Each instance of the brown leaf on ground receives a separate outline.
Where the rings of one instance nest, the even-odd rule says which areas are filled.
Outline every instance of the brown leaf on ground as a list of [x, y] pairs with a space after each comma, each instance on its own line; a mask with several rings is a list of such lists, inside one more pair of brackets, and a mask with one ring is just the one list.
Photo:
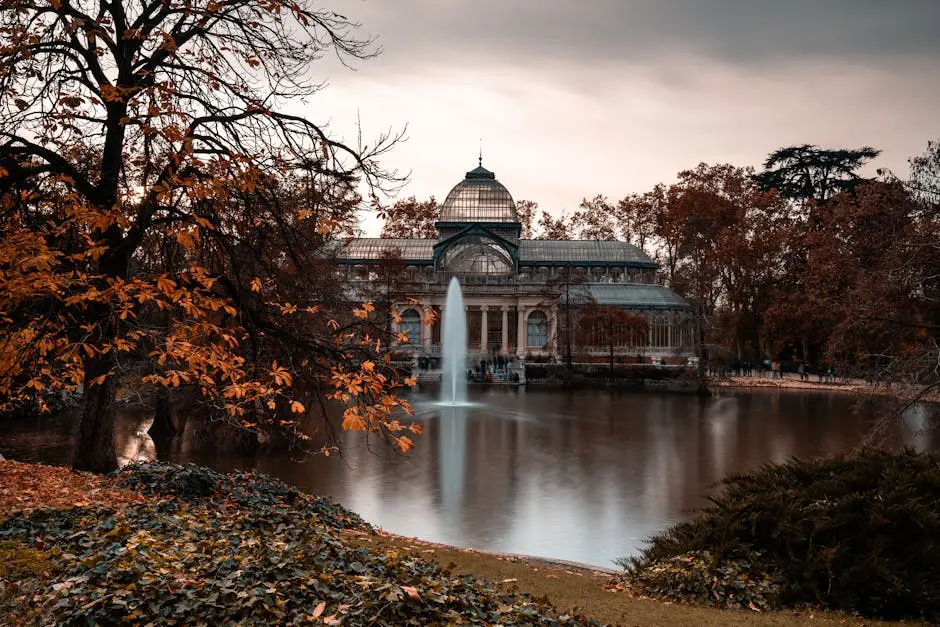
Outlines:
[[44, 507], [63, 508], [96, 504], [118, 505], [124, 503], [143, 503], [147, 500], [140, 494], [129, 490], [112, 487], [108, 479], [94, 474], [74, 471], [70, 468], [21, 463], [10, 461], [0, 461], [0, 513], [7, 514]]

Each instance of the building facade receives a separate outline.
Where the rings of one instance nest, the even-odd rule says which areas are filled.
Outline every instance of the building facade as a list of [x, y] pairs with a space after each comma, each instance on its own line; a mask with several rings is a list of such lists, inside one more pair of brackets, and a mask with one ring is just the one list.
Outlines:
[[[554, 241], [520, 239], [521, 227], [511, 194], [482, 163], [452, 189], [441, 206], [436, 239], [361, 238], [350, 241], [342, 248], [338, 259], [353, 284], [359, 283], [364, 293], [384, 290], [402, 320], [393, 329], [407, 335], [410, 341], [401, 349], [432, 357], [440, 353], [440, 331], [447, 288], [452, 277], [457, 277], [462, 287], [468, 323], [468, 349], [471, 353], [511, 355], [529, 359], [559, 359], [571, 351], [573, 361], [599, 361], [612, 351], [621, 359], [652, 358], [681, 363], [694, 351], [693, 319], [688, 302], [657, 282], [657, 264], [642, 250], [627, 242], [583, 240]], [[633, 314], [628, 329], [619, 317], [606, 325], [603, 318], [613, 308]], [[427, 308], [437, 312], [437, 322], [428, 323]], [[590, 321], [582, 315], [588, 309], [595, 312]], [[635, 317], [642, 317], [646, 324], [637, 326]]]

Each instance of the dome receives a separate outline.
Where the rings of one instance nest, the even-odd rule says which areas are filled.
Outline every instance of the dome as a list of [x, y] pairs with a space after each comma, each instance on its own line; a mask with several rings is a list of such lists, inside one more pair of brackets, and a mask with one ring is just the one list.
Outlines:
[[480, 166], [466, 173], [466, 177], [451, 190], [443, 204], [440, 218], [441, 222], [518, 222], [515, 204], [508, 190], [497, 181], [494, 173], [484, 168]]

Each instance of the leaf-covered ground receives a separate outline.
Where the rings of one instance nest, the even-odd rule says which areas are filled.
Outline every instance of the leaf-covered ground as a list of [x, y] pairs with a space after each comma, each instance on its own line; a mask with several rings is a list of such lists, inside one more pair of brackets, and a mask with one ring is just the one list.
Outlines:
[[138, 492], [117, 487], [97, 475], [74, 471], [68, 468], [6, 461], [0, 461], [0, 517], [22, 511], [45, 507], [60, 508], [89, 505], [93, 502], [108, 503], [117, 506], [127, 503], [145, 503], [147, 499]]
[[19, 496], [5, 490], [3, 504], [18, 502], [0, 524], [0, 615], [13, 624], [112, 624], [118, 622], [197, 625], [222, 624], [327, 624], [362, 625], [507, 624], [583, 625], [596, 623], [560, 613], [552, 607], [468, 576], [456, 576], [425, 559], [394, 550], [373, 550], [344, 542], [342, 530], [369, 528], [358, 517], [329, 500], [302, 494], [281, 482], [259, 474], [221, 475], [203, 468], [156, 463], [130, 466], [109, 481], [36, 465], [34, 477], [21, 464], [11, 469], [2, 461], [3, 472], [18, 473], [17, 482], [34, 487]]

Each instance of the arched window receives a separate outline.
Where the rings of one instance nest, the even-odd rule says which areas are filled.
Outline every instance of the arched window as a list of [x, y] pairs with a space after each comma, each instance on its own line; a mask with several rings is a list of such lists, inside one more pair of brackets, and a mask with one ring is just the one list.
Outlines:
[[512, 259], [507, 251], [490, 239], [476, 236], [472, 236], [464, 239], [450, 247], [444, 254], [442, 261], [442, 269], [458, 274], [467, 275], [500, 275], [509, 274], [513, 271]]
[[548, 320], [546, 315], [543, 311], [537, 310], [530, 313], [527, 320], [527, 346], [537, 348], [545, 346], [548, 342]]
[[407, 334], [410, 344], [419, 344], [421, 340], [421, 316], [415, 309], [408, 309], [401, 315], [400, 332]]

